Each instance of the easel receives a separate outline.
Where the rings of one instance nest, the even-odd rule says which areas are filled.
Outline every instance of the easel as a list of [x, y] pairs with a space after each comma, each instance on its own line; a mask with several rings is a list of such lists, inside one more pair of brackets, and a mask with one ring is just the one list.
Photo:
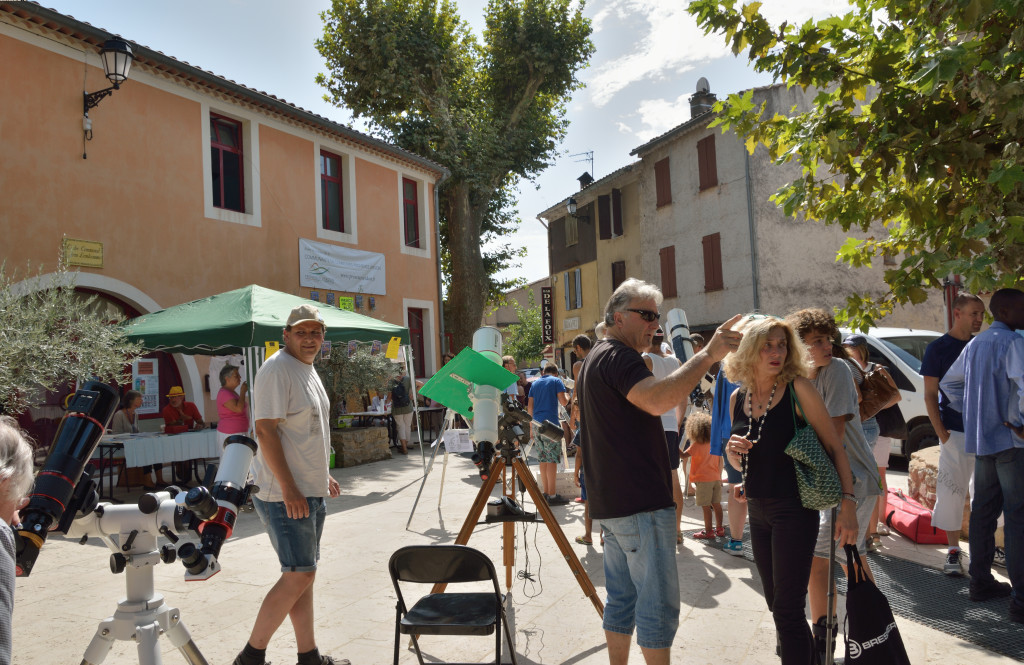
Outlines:
[[[532, 499], [549, 531], [584, 593], [594, 605], [599, 615], [603, 618], [603, 605], [593, 584], [557, 522], [534, 477], [524, 462], [518, 448], [505, 446], [496, 454], [488, 476], [470, 509], [455, 542], [461, 545], [467, 544], [499, 478], [502, 478], [502, 492], [505, 497], [514, 501], [517, 475], [520, 482]], [[506, 571], [506, 589], [512, 589], [512, 570], [515, 564], [515, 552], [514, 543], [516, 522], [537, 522], [535, 514], [488, 516], [487, 522], [503, 522], [502, 538], [503, 560]], [[442, 593], [446, 584], [436, 584], [431, 593]]]
[[[453, 428], [455, 411], [447, 408], [443, 421], [442, 426], [437, 438], [432, 445], [433, 449], [428, 463], [426, 463], [424, 473], [421, 484], [406, 524], [406, 529], [408, 530], [415, 512], [426, 482], [432, 468], [438, 450], [444, 442], [444, 436], [446, 432]], [[443, 495], [444, 479], [448, 461], [448, 451], [446, 446], [444, 454], [441, 479], [441, 485], [438, 500], [438, 510], [440, 511], [441, 500]], [[422, 442], [420, 446], [422, 454]]]

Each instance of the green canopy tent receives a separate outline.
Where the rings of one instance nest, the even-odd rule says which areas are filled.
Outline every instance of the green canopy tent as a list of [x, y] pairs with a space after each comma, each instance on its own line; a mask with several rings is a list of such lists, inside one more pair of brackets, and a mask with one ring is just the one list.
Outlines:
[[[407, 328], [307, 299], [255, 285], [249, 286], [160, 310], [131, 319], [123, 323], [129, 339], [140, 342], [146, 350], [195, 355], [244, 355], [250, 382], [265, 359], [267, 342], [281, 342], [283, 329], [290, 311], [298, 305], [311, 304], [318, 307], [327, 327], [325, 339], [339, 346], [353, 340], [368, 343], [379, 340], [385, 349], [392, 337], [399, 337], [406, 348], [407, 369], [413, 378], [409, 332]], [[250, 415], [252, 409], [250, 390]]]

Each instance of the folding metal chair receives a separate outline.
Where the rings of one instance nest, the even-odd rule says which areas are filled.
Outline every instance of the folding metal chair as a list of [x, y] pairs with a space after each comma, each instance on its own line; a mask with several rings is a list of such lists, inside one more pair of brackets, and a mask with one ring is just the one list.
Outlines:
[[[495, 665], [501, 664], [502, 636], [501, 625], [509, 645], [513, 644], [494, 565], [489, 558], [477, 550], [463, 545], [405, 546], [394, 553], [389, 562], [389, 572], [397, 594], [394, 657], [394, 664], [399, 665], [399, 642], [402, 634], [410, 635], [420, 665], [425, 665], [417, 639], [417, 635], [486, 635], [495, 634]], [[411, 608], [407, 607], [399, 582], [427, 584], [445, 583], [452, 584], [487, 581], [492, 581], [493, 591], [429, 594], [419, 599]], [[511, 655], [513, 665], [517, 662], [513, 648]]]

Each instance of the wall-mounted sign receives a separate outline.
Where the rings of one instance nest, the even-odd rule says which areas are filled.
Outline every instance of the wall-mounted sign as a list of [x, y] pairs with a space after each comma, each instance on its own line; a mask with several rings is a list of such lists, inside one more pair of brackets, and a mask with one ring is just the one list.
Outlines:
[[326, 295], [326, 304], [332, 306], [335, 304], [335, 294], [332, 292], [328, 292]]
[[316, 301], [319, 302], [320, 300], [320, 295], [318, 291], [310, 291], [310, 300]]
[[580, 316], [567, 318], [563, 322], [563, 330], [567, 331], [578, 330], [580, 326]]
[[552, 287], [541, 287], [542, 313], [542, 343], [553, 343], [554, 339]]
[[63, 256], [66, 265], [99, 268], [103, 268], [103, 243], [99, 242], [75, 239], [64, 237], [62, 244]]
[[160, 394], [158, 364], [156, 360], [143, 358], [133, 362], [132, 366], [133, 382], [133, 389], [142, 394], [143, 402], [136, 412], [138, 414], [155, 414], [160, 412], [159, 401]]
[[316, 242], [304, 239], [299, 239], [300, 286], [347, 292], [359, 292], [378, 295], [386, 295], [386, 275], [384, 254], [359, 250]]
[[348, 297], [338, 296], [338, 308], [344, 310], [350, 311], [354, 311], [355, 307], [354, 302], [354, 298]]

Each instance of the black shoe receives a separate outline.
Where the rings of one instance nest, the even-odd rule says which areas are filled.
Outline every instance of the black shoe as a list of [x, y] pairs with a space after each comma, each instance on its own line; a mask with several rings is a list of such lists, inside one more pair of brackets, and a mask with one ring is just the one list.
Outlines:
[[977, 584], [972, 581], [969, 590], [969, 597], [971, 601], [980, 602], [986, 601], [992, 599], [1010, 597], [1012, 588], [1010, 584], [992, 579], [985, 583]]
[[[337, 659], [330, 656], [321, 655], [320, 665], [352, 665], [348, 659]], [[270, 665], [269, 663], [266, 665]]]
[[[241, 652], [234, 660], [232, 665], [245, 665], [243, 660]], [[261, 665], [271, 665], [270, 661], [266, 661]]]
[[557, 493], [553, 495], [548, 495], [544, 494], [545, 499], [549, 505], [566, 505], [570, 501]]

